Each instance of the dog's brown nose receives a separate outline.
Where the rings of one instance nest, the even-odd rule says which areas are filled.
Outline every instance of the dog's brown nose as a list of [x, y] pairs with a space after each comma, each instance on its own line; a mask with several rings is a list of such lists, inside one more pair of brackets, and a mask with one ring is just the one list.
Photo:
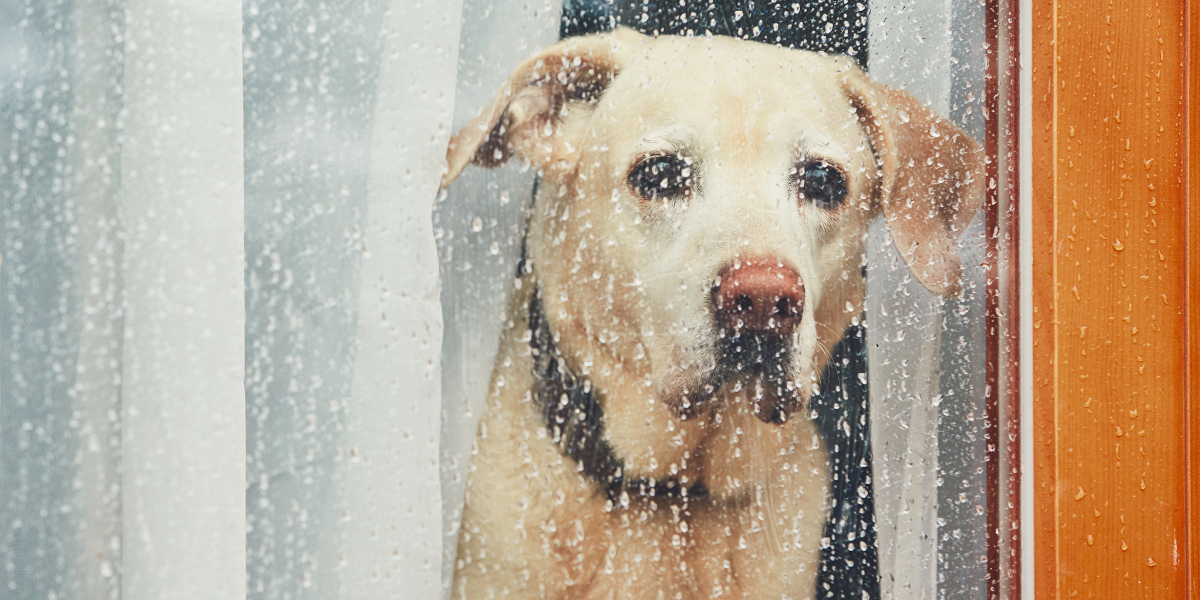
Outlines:
[[737, 262], [724, 268], [715, 281], [711, 291], [718, 325], [724, 329], [726, 335], [737, 335], [743, 332], [770, 333], [789, 335], [800, 321], [803, 313], [805, 293], [799, 274], [795, 269], [774, 258], [756, 258]]

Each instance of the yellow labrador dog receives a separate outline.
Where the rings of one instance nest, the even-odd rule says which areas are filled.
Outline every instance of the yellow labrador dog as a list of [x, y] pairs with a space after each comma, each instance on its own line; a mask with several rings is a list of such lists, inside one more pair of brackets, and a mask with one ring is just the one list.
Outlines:
[[918, 280], [937, 294], [956, 294], [962, 268], [955, 241], [981, 203], [983, 152], [966, 134], [907, 94], [871, 81], [847, 59], [719, 37], [649, 37], [627, 30], [562, 41], [520, 65], [490, 105], [450, 141], [444, 189], [471, 163], [492, 168], [515, 156], [537, 168], [541, 179], [531, 211], [525, 254], [473, 453], [454, 579], [454, 597], [583, 599], [814, 598], [828, 504], [829, 454], [806, 408], [834, 345], [863, 312], [865, 244], [868, 222], [882, 211], [895, 243]]

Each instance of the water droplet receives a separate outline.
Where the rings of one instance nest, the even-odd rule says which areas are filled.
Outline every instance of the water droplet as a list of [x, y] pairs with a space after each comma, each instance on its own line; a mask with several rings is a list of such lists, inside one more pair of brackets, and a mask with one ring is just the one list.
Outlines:
[[1122, 243], [1119, 239], [1115, 239], [1112, 245], [1113, 245], [1114, 249], [1118, 251], [1122, 251], [1124, 247]]

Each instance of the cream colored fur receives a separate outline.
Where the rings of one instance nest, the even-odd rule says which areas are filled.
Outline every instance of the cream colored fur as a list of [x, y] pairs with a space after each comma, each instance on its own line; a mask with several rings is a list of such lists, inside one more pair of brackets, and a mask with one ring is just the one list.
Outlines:
[[[680, 389], [699, 384], [699, 373], [718, 353], [710, 296], [714, 278], [728, 264], [754, 256], [776, 257], [799, 272], [807, 296], [787, 370], [807, 399], [842, 333], [863, 312], [865, 235], [869, 221], [882, 211], [901, 253], [925, 287], [947, 296], [957, 292], [961, 268], [955, 240], [982, 201], [982, 151], [968, 136], [905, 93], [874, 83], [847, 59], [722, 38], [651, 37], [622, 30], [560, 42], [521, 65], [492, 104], [452, 139], [444, 188], [471, 162], [492, 167], [514, 156], [538, 168], [542, 178], [530, 221], [527, 249], [532, 272], [518, 280], [471, 463], [454, 583], [454, 597], [588, 599], [813, 598], [828, 504], [829, 454], [806, 408], [782, 424], [765, 424], [749, 410], [754, 379], [734, 377], [713, 394], [713, 412], [683, 421], [668, 407]], [[630, 477], [677, 478], [684, 483], [705, 482], [709, 495], [689, 502], [624, 495], [614, 505], [551, 440], [531, 393], [537, 386], [529, 346], [528, 299], [540, 285], [547, 320], [570, 367], [590, 381], [603, 406], [608, 441]], [[695, 158], [696, 193], [685, 202], [648, 202], [632, 192], [626, 177], [639, 158], [653, 152], [679, 152]], [[799, 201], [788, 179], [799, 161], [817, 159], [838, 165], [848, 176], [849, 197], [833, 212]]]

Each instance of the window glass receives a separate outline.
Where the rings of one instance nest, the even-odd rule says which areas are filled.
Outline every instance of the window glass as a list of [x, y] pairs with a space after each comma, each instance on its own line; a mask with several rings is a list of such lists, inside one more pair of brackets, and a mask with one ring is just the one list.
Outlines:
[[[652, 523], [676, 519], [671, 511], [682, 510], [694, 533], [662, 544], [681, 543], [683, 550], [659, 566], [638, 572], [639, 544], [610, 542], [626, 527], [617, 511], [581, 520], [584, 526], [576, 542], [564, 541], [540, 560], [564, 560], [565, 553], [584, 564], [596, 553], [595, 578], [659, 573], [653, 581], [628, 583], [634, 596], [752, 593], [750, 583], [672, 584], [671, 571], [746, 577], [749, 570], [776, 577], [787, 568], [686, 564], [704, 560], [704, 533], [695, 532], [709, 523], [739, 520], [736, 509], [711, 507], [730, 497], [707, 489], [706, 495], [683, 502], [633, 492], [623, 471], [622, 488], [608, 484], [615, 471], [590, 472], [595, 466], [581, 452], [572, 453], [571, 444], [595, 453], [582, 433], [549, 446], [557, 448], [548, 458], [529, 448], [554, 438], [555, 418], [584, 419], [602, 431], [610, 457], [631, 472], [633, 459], [619, 454], [626, 448], [660, 443], [610, 426], [610, 419], [649, 419], [644, 413], [634, 417], [608, 412], [623, 405], [605, 394], [631, 393], [603, 373], [603, 360], [589, 354], [604, 346], [626, 363], [648, 363], [652, 401], [663, 402], [654, 368], [665, 369], [676, 357], [649, 349], [650, 341], [622, 356], [619, 343], [602, 342], [606, 317], [645, 336], [647, 327], [641, 319], [658, 309], [674, 316], [656, 321], [660, 338], [680, 335], [689, 325], [702, 331], [720, 321], [712, 266], [718, 246], [700, 246], [673, 268], [662, 264], [679, 258], [664, 238], [637, 234], [605, 241], [606, 227], [641, 226], [614, 212], [639, 210], [635, 203], [637, 181], [647, 180], [673, 194], [675, 183], [662, 180], [655, 168], [679, 177], [669, 161], [648, 167], [648, 174], [618, 177], [620, 190], [605, 182], [581, 187], [575, 175], [546, 175], [546, 162], [497, 141], [500, 127], [518, 126], [504, 110], [507, 102], [492, 99], [505, 85], [514, 85], [509, 98], [521, 98], [520, 85], [546, 76], [574, 83], [571, 66], [558, 76], [556, 42], [626, 27], [653, 37], [625, 43], [642, 46], [629, 69], [642, 76], [641, 88], [674, 89], [678, 95], [713, 104], [709, 126], [726, 118], [749, 128], [762, 104], [739, 103], [737, 86], [754, 86], [750, 93], [803, 95], [786, 83], [743, 79], [741, 68], [694, 70], [695, 80], [682, 87], [673, 72], [688, 72], [685, 64], [720, 62], [723, 53], [743, 56], [747, 72], [772, 51], [761, 46], [846, 56], [875, 82], [902, 91], [917, 105], [888, 107], [906, 122], [923, 105], [938, 114], [933, 125], [911, 135], [936, 145], [938, 135], [956, 136], [975, 142], [952, 149], [942, 145], [930, 158], [941, 162], [974, 151], [978, 160], [969, 174], [944, 170], [938, 178], [960, 178], [951, 193], [961, 193], [969, 209], [954, 220], [950, 245], [963, 266], [952, 293], [915, 273], [902, 253], [935, 240], [906, 238], [900, 249], [892, 231], [904, 223], [890, 222], [879, 206], [856, 233], [864, 238], [861, 254], [845, 262], [862, 283], [861, 299], [839, 297], [854, 319], [823, 349], [832, 356], [799, 415], [820, 433], [827, 489], [819, 515], [775, 507], [775, 526], [765, 521], [759, 531], [768, 538], [802, 531], [804, 519], [820, 521], [817, 597], [988, 597], [989, 567], [986, 534], [989, 502], [1000, 492], [986, 477], [988, 395], [996, 393], [985, 386], [989, 342], [984, 328], [985, 275], [998, 258], [987, 255], [981, 209], [985, 128], [989, 127], [984, 112], [985, 8], [976, 2], [563, 2], [556, 32], [543, 7], [465, 1], [455, 131], [492, 129], [484, 147], [502, 160], [475, 159], [440, 197], [434, 210], [443, 277], [444, 347], [443, 487], [446, 499], [446, 589], [471, 595], [504, 586], [504, 577], [488, 578], [489, 569], [511, 570], [520, 559], [495, 559], [497, 553], [522, 552], [521, 545], [490, 530], [498, 520], [554, 545], [556, 536], [536, 533], [525, 518], [559, 529], [570, 510], [543, 510], [537, 505], [559, 491], [531, 475], [541, 469], [574, 467], [600, 498], [618, 489], [634, 494], [626, 518]], [[619, 114], [633, 138], [651, 147], [657, 134], [647, 123], [672, 122], [681, 158], [697, 172], [691, 205], [644, 219], [658, 219], [655, 228], [675, 229], [674, 240], [697, 234], [687, 219], [705, 219], [706, 238], [738, 226], [721, 219], [752, 217], [733, 209], [705, 213], [704, 203], [733, 202], [737, 194], [748, 204], [756, 192], [749, 170], [744, 176], [714, 174], [714, 158], [682, 155], [714, 150], [678, 104], [620, 95], [632, 105], [605, 111], [605, 94], [594, 108], [571, 108], [569, 98], [554, 106], [576, 130], [569, 142], [583, 146], [570, 160], [598, 161], [613, 170], [604, 148], [606, 126], [587, 119]], [[529, 320], [541, 318], [527, 294], [546, 293], [543, 284], [568, 298], [556, 304], [560, 313], [543, 317], [557, 344], [583, 343], [587, 348], [553, 349], [562, 353], [568, 381], [591, 386], [591, 379], [610, 383], [594, 396], [572, 392], [569, 384], [556, 383], [533, 362], [533, 376], [514, 380], [506, 352], [546, 352]], [[510, 500], [479, 469], [497, 469], [492, 429], [504, 422], [504, 414], [523, 414], [512, 453], [524, 454], [525, 467], [515, 467], [506, 483], [514, 489]], [[616, 294], [568, 274], [594, 268], [597, 280], [645, 286], [639, 267], [664, 277], [669, 271], [678, 296], [640, 296], [638, 309], [623, 308]], [[531, 244], [570, 245], [570, 225], [561, 226], [559, 238], [530, 241], [528, 223], [535, 223], [533, 235], [546, 235], [537, 221], [590, 222], [594, 235], [574, 254], [530, 248]], [[704, 47], [707, 34], [750, 40], [760, 45], [714, 46], [690, 55], [661, 42], [674, 35]], [[543, 406], [540, 414], [538, 390], [565, 385], [568, 409], [559, 414]], [[700, 418], [719, 431], [716, 419], [736, 401], [731, 386], [716, 394], [718, 406]], [[658, 423], [639, 434], [653, 438], [678, 437], [677, 426], [686, 431], [688, 421]], [[730, 235], [729, 245], [770, 237], [783, 226], [765, 220], [759, 232]], [[587, 256], [587, 243], [632, 244], [605, 256], [599, 267]], [[746, 486], [771, 497], [800, 493], [779, 481]], [[868, 114], [859, 123], [881, 168], [887, 151], [871, 133]], [[546, 52], [540, 65], [513, 82], [508, 79], [523, 61]], [[560, 579], [545, 574], [553, 568], [526, 566], [535, 582], [571, 580], [567, 567]], [[743, 551], [748, 565], [769, 562], [769, 552], [731, 548], [729, 558]], [[697, 315], [681, 316], [653, 303], [700, 304]], [[714, 462], [716, 433], [691, 433], [707, 441], [694, 442]], [[613, 203], [601, 213], [586, 203], [589, 194], [602, 196]], [[846, 267], [821, 275], [818, 271], [804, 271], [825, 281], [851, 275]], [[717, 369], [733, 350], [715, 351], [706, 357]], [[611, 85], [635, 87], [619, 65]], [[663, 458], [663, 473], [654, 474], [672, 484], [670, 459]], [[702, 90], [728, 86], [721, 101]], [[928, 180], [915, 183], [931, 195], [941, 194]], [[521, 507], [507, 512], [495, 500], [519, 502]], [[582, 50], [582, 70], [599, 68]], [[592, 296], [615, 298], [592, 310]], [[770, 134], [796, 135], [778, 122]], [[629, 260], [628, 253], [651, 252], [653, 257]], [[935, 210], [908, 218], [940, 218]], [[730, 452], [762, 450], [749, 443]], [[901, 149], [901, 161], [921, 149]], [[557, 328], [583, 328], [587, 333], [571, 334]], [[780, 452], [795, 452], [801, 444], [786, 445]], [[491, 110], [493, 121], [474, 120]], [[524, 292], [522, 286], [538, 286], [539, 292]], [[722, 515], [706, 521], [705, 510]], [[549, 125], [544, 134], [552, 140], [556, 134]], [[475, 496], [476, 480], [485, 499]]]
[[0, 5], [0, 596], [7, 598], [333, 597], [986, 598], [1000, 568], [988, 540], [1005, 518], [995, 462], [1009, 450], [996, 434], [1002, 345], [984, 307], [1002, 297], [1007, 269], [984, 227], [1002, 210], [993, 197], [997, 125], [988, 114], [986, 6], [976, 1], [463, 0], [445, 3], [250, 0], [237, 6], [160, 0], [73, 2]]

